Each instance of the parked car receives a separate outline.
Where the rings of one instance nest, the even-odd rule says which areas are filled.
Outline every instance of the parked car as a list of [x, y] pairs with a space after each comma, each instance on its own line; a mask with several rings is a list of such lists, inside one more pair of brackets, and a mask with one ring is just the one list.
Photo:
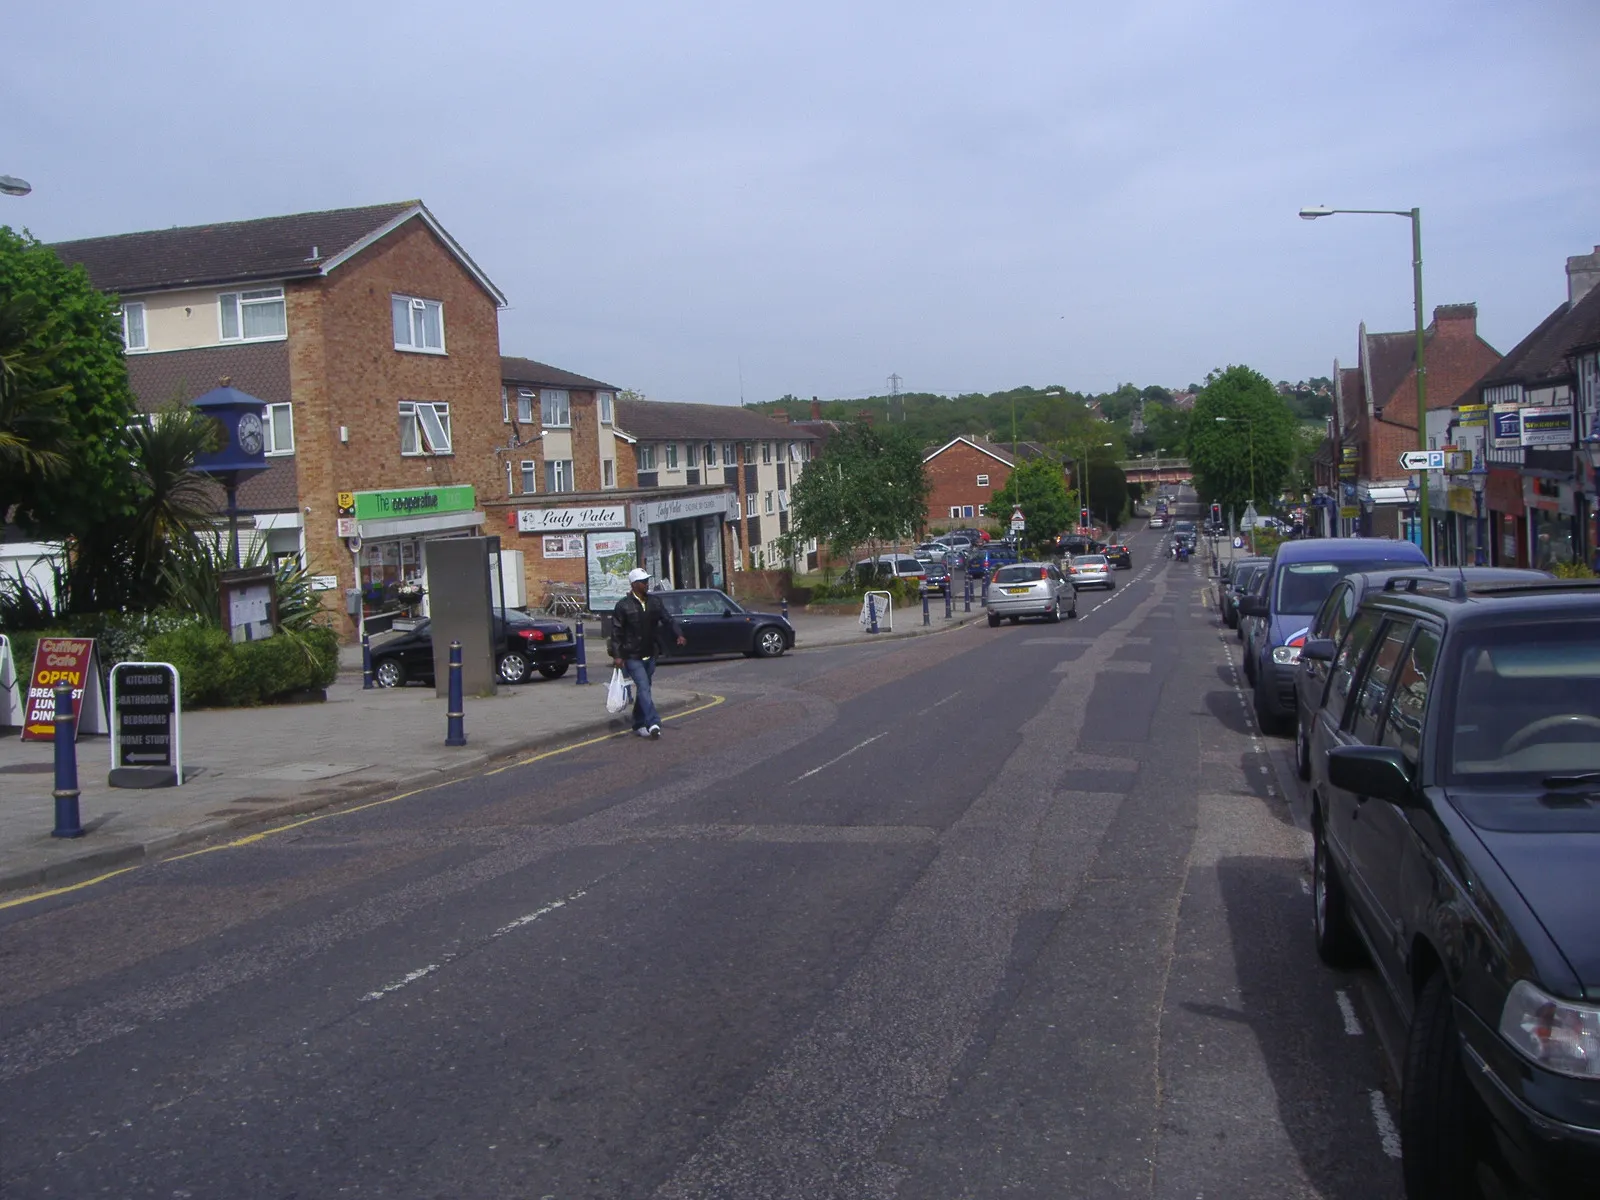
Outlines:
[[924, 586], [929, 593], [942, 595], [950, 589], [953, 570], [951, 563], [952, 556], [941, 556], [940, 558], [927, 561], [925, 565], [926, 577]]
[[1304, 656], [1304, 645], [1321, 638], [1339, 644], [1366, 595], [1372, 590], [1382, 590], [1390, 580], [1396, 580], [1410, 591], [1449, 592], [1460, 579], [1470, 587], [1498, 583], [1521, 583], [1553, 578], [1548, 572], [1510, 568], [1457, 568], [1451, 567], [1351, 574], [1337, 582], [1310, 623], [1303, 637], [1287, 643], [1298, 664], [1293, 680], [1296, 694], [1294, 734], [1296, 770], [1302, 780], [1310, 779], [1310, 752], [1307, 717], [1321, 708], [1329, 675], [1328, 662]]
[[1401, 1071], [1400, 1131], [1406, 1192], [1412, 1198], [1594, 1195], [1600, 1172], [1600, 910], [1593, 901], [1600, 872], [1600, 586], [1592, 581], [1473, 583], [1455, 579], [1442, 588], [1410, 588], [1397, 579], [1367, 593], [1341, 642], [1307, 641], [1303, 656], [1328, 662], [1331, 679], [1312, 731], [1313, 919], [1316, 949], [1325, 961], [1342, 967], [1368, 957], [1409, 1034]]
[[881, 554], [877, 558], [858, 561], [855, 565], [858, 581], [864, 587], [875, 586], [895, 578], [916, 580], [920, 588], [926, 579], [927, 571], [923, 563], [912, 555]]
[[1059, 567], [1052, 563], [1025, 562], [1002, 565], [996, 570], [986, 594], [985, 605], [989, 626], [996, 627], [1004, 617], [1015, 624], [1025, 615], [1040, 616], [1051, 622], [1058, 622], [1064, 613], [1070, 618], [1077, 617], [1075, 591]]
[[912, 555], [925, 563], [944, 559], [945, 555], [951, 552], [952, 547], [946, 543], [935, 541], [930, 541], [917, 546]]
[[1246, 681], [1254, 687], [1257, 661], [1256, 647], [1264, 633], [1267, 617], [1246, 611], [1246, 606], [1256, 601], [1261, 601], [1271, 581], [1271, 561], [1251, 569], [1247, 590], [1241, 594], [1239, 602], [1240, 620], [1238, 630], [1239, 640], [1243, 643], [1242, 668]]
[[1068, 576], [1075, 590], [1081, 590], [1092, 587], [1114, 590], [1116, 586], [1110, 561], [1105, 554], [1092, 553], [1073, 556], [1067, 564]]
[[728, 653], [741, 653], [747, 656], [768, 658], [780, 656], [795, 645], [796, 633], [791, 623], [781, 615], [746, 609], [718, 589], [686, 589], [659, 593], [663, 606], [677, 621], [687, 645], [668, 644], [663, 659], [705, 656]]
[[1128, 545], [1119, 539], [1114, 539], [1107, 542], [1102, 550], [1115, 569], [1132, 569], [1131, 551]]
[[981, 579], [989, 577], [997, 567], [1018, 562], [1017, 552], [1001, 543], [991, 543], [986, 546], [975, 549], [968, 555], [967, 572], [970, 578]]
[[[558, 620], [532, 616], [513, 610], [492, 617], [497, 672], [502, 681], [514, 684], [527, 681], [535, 671], [546, 679], [560, 678], [576, 660], [576, 644], [570, 627]], [[373, 681], [380, 687], [401, 687], [410, 680], [432, 685], [435, 679], [431, 620], [424, 619], [408, 630], [390, 633], [371, 645]]]
[[1160, 529], [1165, 527], [1167, 523], [1167, 517], [1163, 514], [1157, 513], [1149, 518], [1148, 527], [1151, 529]]
[[1408, 541], [1366, 538], [1332, 538], [1281, 543], [1273, 553], [1266, 587], [1239, 602], [1241, 614], [1258, 616], [1263, 622], [1262, 635], [1247, 648], [1247, 673], [1253, 686], [1255, 712], [1262, 732], [1273, 732], [1295, 715], [1295, 668], [1299, 658], [1296, 639], [1302, 639], [1309, 624], [1337, 580], [1353, 573], [1429, 565], [1420, 548]]
[[1224, 583], [1220, 589], [1219, 603], [1225, 625], [1236, 630], [1240, 630], [1240, 618], [1237, 607], [1239, 598], [1247, 592], [1254, 577], [1253, 568], [1265, 568], [1269, 560], [1264, 557], [1242, 557], [1232, 560], [1227, 569]]

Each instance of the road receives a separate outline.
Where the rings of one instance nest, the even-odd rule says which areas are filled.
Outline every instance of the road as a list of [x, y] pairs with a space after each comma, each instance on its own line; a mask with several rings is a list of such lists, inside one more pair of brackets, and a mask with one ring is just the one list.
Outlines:
[[208, 847], [73, 893], [0, 911], [0, 1197], [223, 1197], [846, 1198], [1390, 1198], [1401, 1194], [1383, 1057], [1350, 997], [1355, 985], [1316, 962], [1304, 846], [1230, 663], [1236, 645], [1206, 605], [1201, 563], [1173, 564], [1146, 531], [1114, 593], [1083, 593], [1077, 622], [968, 627], [925, 638], [662, 669], [673, 681], [726, 699], [670, 723], [662, 740], [608, 739], [235, 844]]

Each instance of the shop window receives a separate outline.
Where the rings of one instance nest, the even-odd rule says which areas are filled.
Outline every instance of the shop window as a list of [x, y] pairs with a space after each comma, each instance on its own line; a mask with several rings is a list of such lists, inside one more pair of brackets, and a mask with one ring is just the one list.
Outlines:
[[566, 428], [571, 426], [570, 401], [569, 393], [563, 389], [542, 389], [540, 393], [542, 425], [547, 428]]
[[545, 462], [546, 491], [553, 493], [573, 491], [575, 486], [572, 460], [555, 460]]
[[665, 468], [670, 471], [674, 471], [678, 469], [678, 448], [676, 443], [668, 443], [665, 447]]
[[762, 443], [762, 460], [763, 464], [771, 464], [773, 453], [773, 443], [769, 441]]
[[442, 315], [442, 305], [440, 301], [396, 294], [391, 296], [394, 349], [410, 352], [444, 354], [445, 350]]
[[282, 287], [219, 294], [219, 337], [225, 341], [249, 341], [286, 337], [286, 316], [284, 294]]
[[637, 448], [638, 471], [656, 471], [656, 447], [652, 444], [641, 444]]
[[602, 460], [602, 487], [607, 489], [616, 487], [615, 472], [615, 459], [608, 458]]
[[523, 494], [535, 494], [537, 490], [537, 463], [532, 460], [523, 460], [520, 464], [521, 490]]
[[270, 456], [292, 455], [294, 449], [292, 408], [289, 403], [277, 403], [266, 405], [266, 419], [264, 423], [264, 454]]
[[452, 454], [449, 405], [443, 402], [402, 402], [399, 406], [401, 451], [402, 455], [447, 455]]
[[597, 393], [597, 401], [599, 412], [599, 423], [603, 425], [611, 425], [614, 421], [614, 397], [612, 392], [603, 391]]
[[699, 446], [694, 443], [685, 443], [685, 465], [687, 469], [697, 469], [699, 465]]
[[976, 478], [976, 484], [980, 487], [990, 487], [990, 477], [986, 474], [978, 474]]
[[122, 305], [122, 320], [124, 344], [126, 350], [142, 350], [147, 348], [145, 317], [145, 304], [137, 302], [127, 302]]

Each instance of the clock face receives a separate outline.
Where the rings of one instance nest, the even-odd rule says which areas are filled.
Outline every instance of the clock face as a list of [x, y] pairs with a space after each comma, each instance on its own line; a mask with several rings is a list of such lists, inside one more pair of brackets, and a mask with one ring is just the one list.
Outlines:
[[245, 413], [239, 420], [237, 427], [239, 445], [246, 454], [253, 455], [261, 453], [264, 445], [262, 418], [253, 413]]

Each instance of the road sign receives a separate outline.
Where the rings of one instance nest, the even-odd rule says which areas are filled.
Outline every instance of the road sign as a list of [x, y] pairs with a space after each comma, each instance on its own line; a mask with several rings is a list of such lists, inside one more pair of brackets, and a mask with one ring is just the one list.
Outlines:
[[1446, 465], [1446, 454], [1441, 450], [1403, 452], [1399, 457], [1401, 469], [1408, 471], [1431, 470], [1444, 470]]
[[1026, 520], [1020, 506], [1014, 507], [1010, 520], [1010, 529], [1014, 532], [1020, 532], [1026, 527]]
[[1252, 500], [1247, 506], [1240, 523], [1239, 528], [1246, 531], [1254, 529], [1258, 523], [1259, 516]]

